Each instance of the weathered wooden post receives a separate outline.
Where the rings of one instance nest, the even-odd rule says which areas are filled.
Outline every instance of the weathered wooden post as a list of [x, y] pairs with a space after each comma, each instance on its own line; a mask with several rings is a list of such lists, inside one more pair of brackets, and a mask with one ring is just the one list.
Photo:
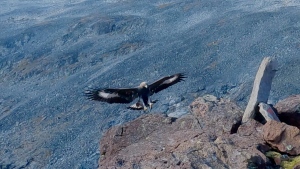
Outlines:
[[242, 119], [242, 123], [246, 123], [249, 119], [254, 118], [255, 113], [255, 109], [256, 109], [259, 103], [267, 103], [271, 88], [272, 80], [278, 68], [278, 64], [276, 60], [271, 58], [272, 57], [265, 57], [261, 63], [255, 78], [251, 95], [247, 106]]

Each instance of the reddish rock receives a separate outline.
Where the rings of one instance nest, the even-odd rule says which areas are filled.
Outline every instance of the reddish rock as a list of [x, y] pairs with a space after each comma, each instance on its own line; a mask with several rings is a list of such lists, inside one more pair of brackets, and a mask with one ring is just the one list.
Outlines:
[[237, 133], [242, 136], [254, 136], [256, 138], [263, 138], [262, 126], [263, 126], [262, 124], [254, 120], [255, 119], [251, 119], [246, 123], [242, 124], [238, 129]]
[[278, 112], [278, 116], [281, 121], [286, 123], [286, 124], [298, 127], [300, 130], [300, 95], [293, 95], [281, 101], [280, 101], [274, 106]]
[[131, 122], [118, 126], [113, 127], [106, 132], [100, 142], [101, 157], [99, 161], [99, 168], [179, 168], [246, 168], [250, 166], [254, 166], [258, 168], [265, 168], [266, 164], [268, 160], [262, 152], [258, 150], [264, 143], [262, 132], [260, 124], [252, 120], [242, 125], [236, 133], [231, 134], [233, 124], [239, 122], [241, 115], [241, 110], [233, 103], [224, 100], [206, 101], [203, 99], [197, 99], [191, 106], [191, 113], [176, 119], [156, 114], [149, 114], [140, 117]]
[[279, 114], [282, 113], [300, 113], [300, 95], [292, 95], [285, 99], [280, 101], [274, 106], [277, 110]]
[[142, 139], [145, 139], [150, 134], [156, 130], [158, 130], [162, 128], [165, 128], [168, 124], [172, 123], [172, 119], [168, 117], [164, 117], [163, 115], [145, 115], [129, 123], [123, 124], [125, 125], [115, 126], [113, 127], [106, 132], [105, 137], [103, 137], [100, 143], [101, 145], [101, 153], [102, 157], [100, 158], [104, 159], [113, 155], [114, 155], [122, 149], [132, 144], [136, 143]]
[[194, 115], [195, 115], [200, 118], [204, 117], [208, 114], [206, 113], [209, 112], [213, 106], [213, 103], [211, 102], [206, 102], [202, 97], [198, 97], [194, 102], [190, 104], [190, 108]]
[[297, 128], [293, 126], [287, 125], [287, 124], [274, 121], [268, 121], [263, 127], [263, 136], [266, 142], [270, 144], [273, 148], [277, 149], [281, 152], [287, 153], [291, 155], [299, 155], [300, 153], [300, 130]]
[[190, 106], [191, 111], [193, 115], [197, 118], [199, 122], [202, 127], [209, 128], [211, 135], [217, 136], [222, 135], [228, 135], [228, 134], [236, 132], [237, 131], [231, 131], [234, 130], [234, 125], [239, 125], [241, 121], [243, 113], [243, 111], [234, 103], [228, 100], [224, 100], [224, 99], [208, 101], [200, 97], [195, 100]]
[[[147, 114], [129, 123], [124, 124], [124, 125], [111, 128], [105, 135], [101, 141], [101, 149], [100, 168], [109, 168], [113, 166], [123, 168], [130, 168], [134, 166], [138, 168], [153, 168], [157, 167], [166, 168], [171, 166], [174, 167], [179, 167], [190, 166], [188, 161], [181, 160], [180, 157], [181, 153], [173, 153], [176, 148], [176, 152], [181, 152], [186, 147], [188, 142], [195, 142], [195, 140], [203, 135], [203, 131], [194, 129], [200, 128], [195, 118], [190, 118], [187, 116], [173, 123], [171, 118], [155, 114]], [[119, 135], [121, 129], [125, 127], [125, 132]], [[207, 139], [209, 138], [204, 136], [203, 140]]]
[[[269, 150], [270, 148], [266, 145], [264, 139], [263, 141], [262, 124], [259, 123], [252, 119], [245, 123], [240, 126], [237, 132], [237, 133], [229, 135], [228, 138], [231, 143], [230, 146], [229, 146], [225, 144], [220, 144], [218, 147], [223, 146], [227, 147], [227, 153], [230, 158], [228, 159], [235, 159], [228, 162], [230, 167], [229, 168], [251, 168], [250, 164], [251, 165], [256, 166], [253, 168], [266, 168], [266, 162], [268, 162], [266, 156], [262, 153]], [[215, 141], [215, 143], [219, 143], [217, 142]], [[246, 160], [247, 162], [246, 164], [245, 162]], [[247, 164], [247, 167], [245, 165]]]

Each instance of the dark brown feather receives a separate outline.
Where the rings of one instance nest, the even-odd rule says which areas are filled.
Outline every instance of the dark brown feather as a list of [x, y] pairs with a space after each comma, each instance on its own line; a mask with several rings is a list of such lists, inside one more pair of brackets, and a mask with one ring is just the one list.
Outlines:
[[186, 78], [183, 73], [179, 73], [174, 75], [164, 77], [160, 79], [149, 85], [149, 88], [152, 96], [155, 93], [157, 93], [164, 89], [168, 88], [168, 87], [173, 85], [181, 81], [185, 81], [182, 79]]
[[133, 110], [143, 110], [144, 108], [143, 104], [140, 102], [138, 102], [126, 108]]
[[95, 100], [110, 103], [129, 103], [133, 101], [134, 99], [138, 97], [138, 89], [136, 88], [123, 88], [118, 89], [98, 89], [86, 90], [85, 93], [88, 98], [92, 100]]

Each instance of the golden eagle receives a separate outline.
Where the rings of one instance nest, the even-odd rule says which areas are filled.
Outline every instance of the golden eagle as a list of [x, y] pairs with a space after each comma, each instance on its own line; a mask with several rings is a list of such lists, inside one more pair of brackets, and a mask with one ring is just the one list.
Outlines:
[[138, 102], [128, 107], [129, 109], [138, 110], [147, 110], [149, 106], [150, 110], [151, 110], [152, 106], [156, 101], [156, 100], [153, 101], [149, 98], [155, 93], [157, 93], [164, 89], [181, 81], [185, 81], [182, 79], [186, 78], [183, 73], [179, 73], [173, 75], [164, 77], [156, 81], [149, 85], [145, 82], [142, 82], [138, 87], [132, 88], [122, 88], [114, 89], [110, 88], [102, 89], [98, 89], [86, 90], [85, 93], [89, 99], [94, 100], [110, 103], [110, 104], [115, 103], [129, 103], [131, 102], [138, 97]]

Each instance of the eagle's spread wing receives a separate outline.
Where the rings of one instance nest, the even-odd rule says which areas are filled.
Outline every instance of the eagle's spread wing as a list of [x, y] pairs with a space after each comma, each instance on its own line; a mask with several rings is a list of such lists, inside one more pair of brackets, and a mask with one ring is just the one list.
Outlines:
[[118, 89], [100, 89], [86, 90], [85, 93], [88, 98], [92, 100], [94, 100], [111, 103], [129, 103], [133, 101], [134, 99], [138, 97], [138, 89], [136, 88], [122, 88]]
[[157, 93], [162, 90], [181, 81], [183, 81], [184, 78], [186, 78], [183, 73], [179, 73], [174, 75], [164, 77], [149, 85], [149, 90], [150, 88], [151, 95], [155, 93]]

